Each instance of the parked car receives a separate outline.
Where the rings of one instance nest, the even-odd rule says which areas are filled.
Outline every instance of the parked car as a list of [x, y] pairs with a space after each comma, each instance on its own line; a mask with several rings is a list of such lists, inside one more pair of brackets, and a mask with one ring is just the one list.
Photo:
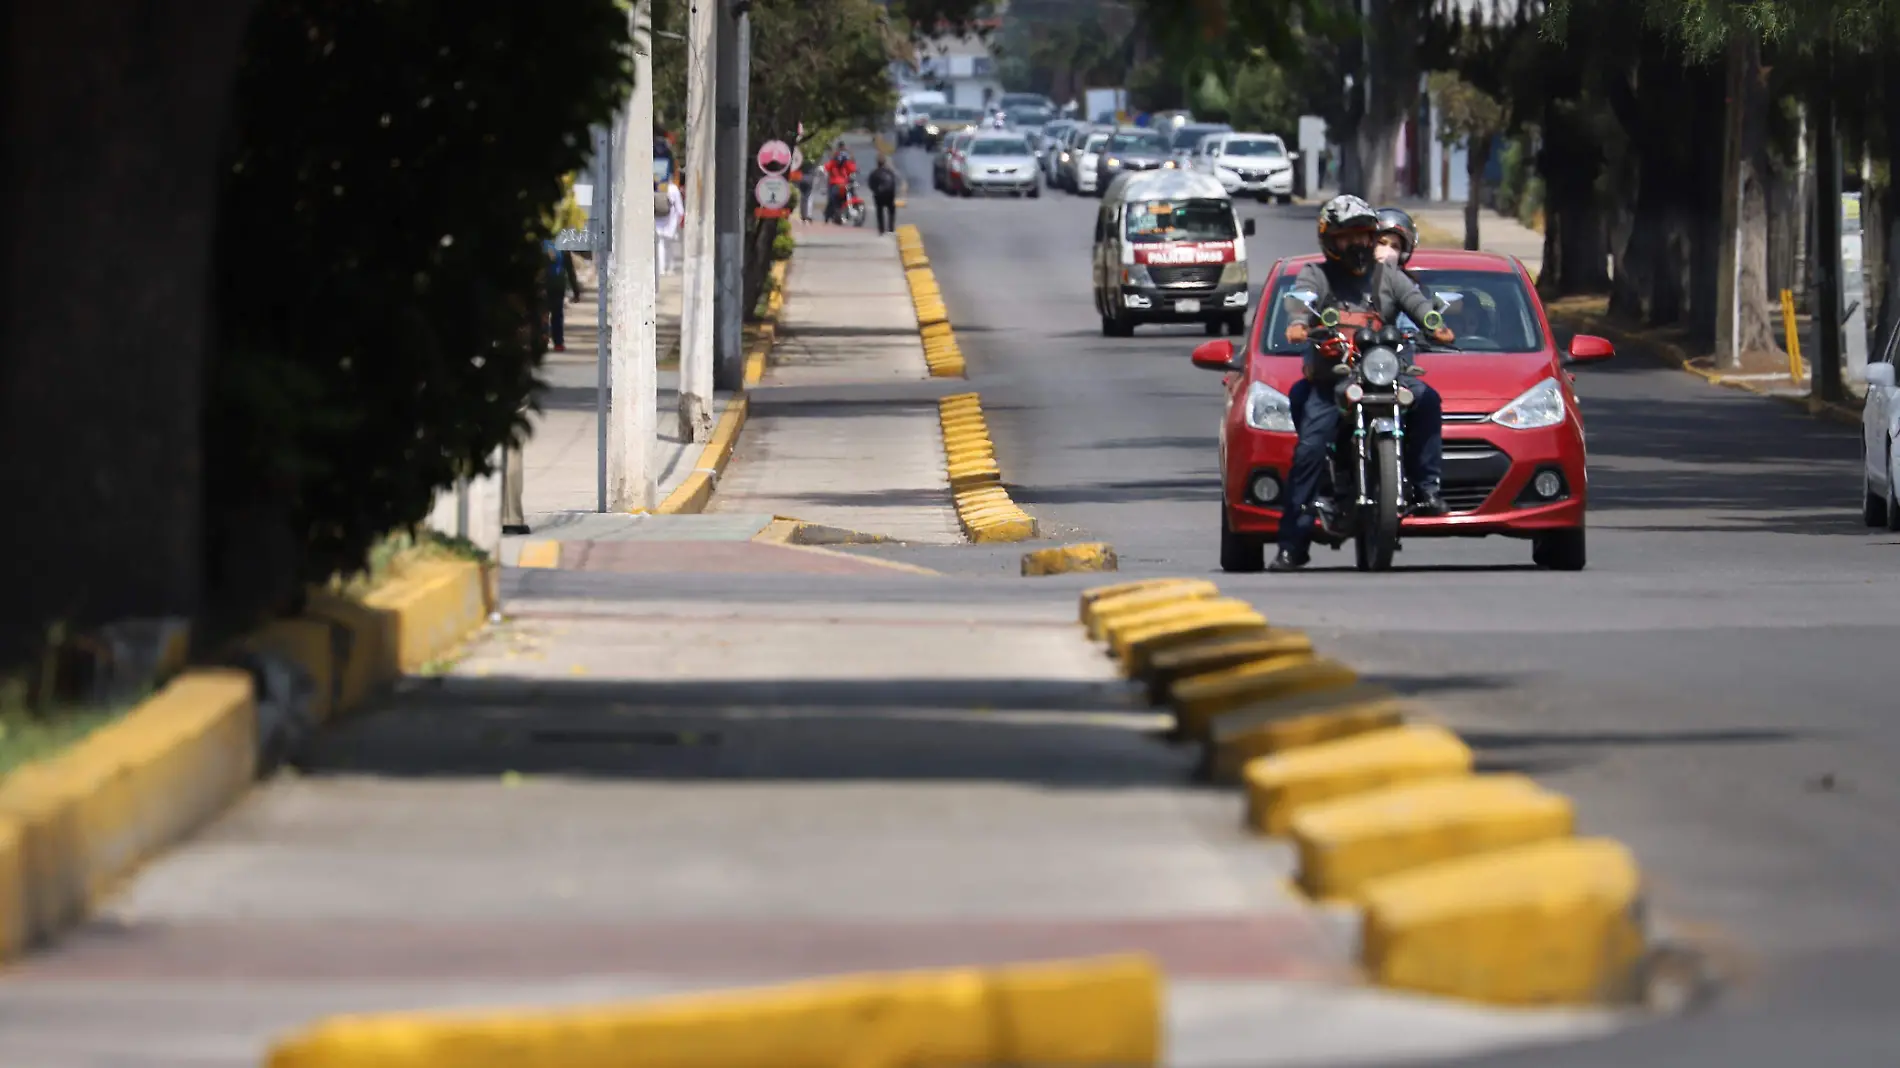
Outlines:
[[1263, 201], [1273, 197], [1283, 204], [1292, 200], [1294, 181], [1294, 163], [1281, 138], [1271, 134], [1226, 132], [1209, 135], [1203, 138], [1197, 151], [1190, 158], [1189, 165], [1217, 177], [1231, 196], [1251, 196]]
[[[1421, 350], [1415, 358], [1442, 397], [1445, 423], [1443, 492], [1450, 514], [1402, 519], [1401, 537], [1501, 536], [1531, 540], [1533, 561], [1555, 570], [1581, 570], [1586, 562], [1587, 471], [1584, 426], [1569, 367], [1610, 359], [1615, 349], [1603, 338], [1578, 334], [1564, 350], [1557, 347], [1531, 278], [1517, 261], [1501, 254], [1421, 248], [1407, 265], [1429, 294], [1447, 301], [1446, 324], [1457, 334], [1456, 351]], [[1319, 259], [1310, 255], [1280, 260], [1270, 268], [1244, 350], [1223, 339], [1208, 341], [1194, 351], [1196, 366], [1226, 373], [1227, 407], [1218, 439], [1223, 498], [1220, 532], [1220, 566], [1229, 571], [1258, 571], [1281, 522], [1280, 505], [1295, 446], [1290, 394], [1301, 379], [1305, 346], [1285, 341], [1287, 293], [1299, 269]]]
[[1895, 385], [1900, 363], [1900, 330], [1889, 335], [1886, 349], [1866, 367], [1865, 376], [1868, 387], [1863, 411], [1864, 457], [1863, 503], [1865, 523], [1869, 526], [1900, 532], [1900, 386]]
[[951, 194], [956, 192], [953, 182], [954, 173], [953, 169], [960, 147], [977, 133], [973, 130], [963, 130], [952, 134], [941, 141], [932, 162], [933, 170], [933, 186], [940, 191]]
[[1111, 134], [1098, 157], [1094, 193], [1099, 196], [1116, 176], [1126, 171], [1151, 170], [1173, 165], [1164, 134], [1151, 129], [1122, 126]]
[[1019, 196], [1036, 197], [1040, 195], [1040, 174], [1036, 159], [1024, 135], [1008, 131], [980, 134], [971, 139], [963, 153], [965, 158], [959, 188], [962, 195], [1007, 193]]

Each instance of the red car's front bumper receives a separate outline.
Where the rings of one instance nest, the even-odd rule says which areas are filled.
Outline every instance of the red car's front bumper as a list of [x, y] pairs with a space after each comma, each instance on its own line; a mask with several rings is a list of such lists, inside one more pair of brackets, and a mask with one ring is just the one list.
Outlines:
[[[1538, 430], [1518, 431], [1487, 422], [1470, 421], [1476, 416], [1447, 413], [1444, 435], [1444, 495], [1452, 511], [1443, 517], [1404, 519], [1404, 536], [1531, 536], [1549, 530], [1582, 527], [1586, 502], [1585, 452], [1579, 429], [1571, 422]], [[1242, 534], [1276, 535], [1296, 441], [1294, 434], [1257, 431], [1243, 425], [1230, 425], [1223, 454], [1223, 485], [1230, 529]], [[1557, 472], [1563, 485], [1555, 498], [1540, 497], [1532, 482], [1546, 470]], [[1262, 474], [1270, 475], [1279, 490], [1273, 499], [1263, 501], [1253, 494], [1254, 481]]]

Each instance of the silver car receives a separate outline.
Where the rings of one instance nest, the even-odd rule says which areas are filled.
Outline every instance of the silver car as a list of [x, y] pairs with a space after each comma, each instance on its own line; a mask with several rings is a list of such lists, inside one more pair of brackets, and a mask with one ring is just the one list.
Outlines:
[[1041, 187], [1039, 164], [1027, 140], [1022, 134], [986, 133], [973, 138], [965, 153], [962, 187], [964, 195], [1007, 193], [1021, 196], [1038, 197]]
[[1091, 195], [1097, 192], [1098, 159], [1109, 137], [1108, 131], [1089, 132], [1077, 148], [1072, 151], [1072, 159], [1065, 166], [1067, 188], [1072, 192], [1081, 195]]

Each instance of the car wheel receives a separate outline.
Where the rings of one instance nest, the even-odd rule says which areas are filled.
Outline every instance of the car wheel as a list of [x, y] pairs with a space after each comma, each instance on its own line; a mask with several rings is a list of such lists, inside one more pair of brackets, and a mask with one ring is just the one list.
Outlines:
[[1867, 527], [1877, 529], [1886, 528], [1891, 518], [1891, 510], [1886, 496], [1877, 494], [1872, 487], [1870, 481], [1863, 475], [1863, 522]]
[[1227, 507], [1224, 500], [1221, 505], [1219, 560], [1222, 571], [1230, 573], [1254, 573], [1264, 570], [1266, 541], [1263, 537], [1235, 532], [1229, 526]]
[[1244, 314], [1230, 317], [1227, 321], [1227, 332], [1233, 336], [1241, 336], [1245, 334], [1246, 322]]
[[1212, 337], [1218, 337], [1222, 335], [1225, 322], [1220, 319], [1212, 319], [1204, 321], [1204, 331], [1207, 336]]
[[1293, 197], [1289, 194], [1286, 194], [1277, 196], [1277, 202], [1282, 205], [1291, 205]]
[[1030, 188], [1027, 195], [1031, 198], [1040, 198], [1041, 189], [1040, 185]]
[[1580, 571], [1585, 569], [1587, 556], [1585, 528], [1580, 527], [1569, 529], [1552, 531], [1536, 535], [1533, 539], [1532, 550], [1533, 562], [1543, 568], [1559, 571]]

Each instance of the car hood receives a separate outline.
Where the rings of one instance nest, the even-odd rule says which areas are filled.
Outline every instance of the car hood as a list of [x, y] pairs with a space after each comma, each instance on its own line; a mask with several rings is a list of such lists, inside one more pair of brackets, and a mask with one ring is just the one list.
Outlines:
[[1441, 353], [1425, 352], [1418, 355], [1416, 363], [1426, 371], [1423, 380], [1434, 387], [1442, 397], [1445, 410], [1455, 412], [1494, 412], [1555, 371], [1549, 353], [1508, 354], [1504, 353]]
[[1232, 156], [1221, 156], [1219, 165], [1229, 169], [1270, 170], [1290, 166], [1290, 160], [1283, 156], [1244, 157]]
[[1128, 160], [1154, 161], [1158, 162], [1171, 158], [1167, 152], [1152, 150], [1138, 150], [1132, 151], [1121, 149], [1115, 149], [1107, 151], [1117, 158]]
[[990, 156], [968, 156], [969, 165], [979, 167], [1012, 167], [1016, 168], [1033, 167], [1036, 161], [1031, 155]]

